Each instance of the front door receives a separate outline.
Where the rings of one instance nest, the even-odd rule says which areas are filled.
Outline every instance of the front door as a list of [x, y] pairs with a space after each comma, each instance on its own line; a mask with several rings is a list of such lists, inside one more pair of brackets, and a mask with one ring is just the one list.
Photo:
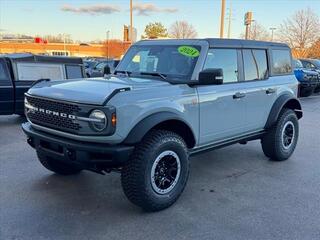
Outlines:
[[200, 114], [200, 145], [205, 145], [237, 136], [243, 133], [244, 129], [245, 113], [245, 91], [242, 89], [243, 85], [239, 80], [239, 70], [241, 67], [238, 60], [240, 55], [238, 49], [209, 49], [207, 58], [203, 69], [214, 68], [221, 68], [223, 71], [223, 85], [214, 85], [200, 86], [197, 88], [199, 96]]
[[8, 69], [4, 59], [0, 59], [0, 115], [11, 114], [15, 113], [14, 112], [14, 87], [9, 73], [9, 69]]

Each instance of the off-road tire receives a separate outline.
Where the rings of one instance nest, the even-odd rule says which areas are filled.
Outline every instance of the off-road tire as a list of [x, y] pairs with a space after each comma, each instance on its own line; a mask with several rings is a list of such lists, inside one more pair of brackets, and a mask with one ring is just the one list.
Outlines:
[[47, 169], [57, 174], [62, 175], [71, 175], [78, 174], [82, 169], [74, 165], [65, 163], [61, 161], [45, 156], [39, 152], [37, 151], [38, 158], [41, 164]]
[[[121, 177], [121, 181], [124, 192], [128, 199], [134, 204], [140, 207], [146, 211], [159, 211], [169, 207], [179, 198], [185, 187], [189, 174], [189, 160], [187, 147], [185, 142], [182, 137], [173, 132], [164, 130], [152, 130], [143, 138], [142, 142], [137, 145], [135, 150], [127, 164], [122, 168]], [[174, 187], [168, 193], [162, 194], [157, 193], [152, 184], [151, 176], [152, 174], [152, 167], [155, 163], [158, 155], [167, 151], [172, 151], [178, 155], [181, 166], [180, 169], [180, 175]]]
[[[297, 144], [298, 139], [299, 135], [299, 126], [298, 119], [294, 111], [290, 109], [284, 108], [280, 113], [277, 121], [268, 131], [261, 141], [262, 148], [265, 155], [271, 159], [269, 160], [278, 161], [282, 161], [286, 160], [291, 156], [294, 151]], [[291, 145], [286, 149], [283, 143], [283, 129], [288, 122], [292, 123], [294, 127], [293, 129], [294, 135]]]

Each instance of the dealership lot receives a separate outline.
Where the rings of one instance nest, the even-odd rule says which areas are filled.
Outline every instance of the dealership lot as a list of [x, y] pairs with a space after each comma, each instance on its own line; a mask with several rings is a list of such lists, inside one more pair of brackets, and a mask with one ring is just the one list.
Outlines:
[[115, 173], [105, 176], [84, 172], [76, 176], [62, 177], [50, 173], [37, 162], [35, 153], [26, 143], [25, 137], [19, 126], [25, 120], [17, 116], [0, 116], [0, 239], [72, 239], [134, 239], [320, 239], [320, 170], [320, 95], [301, 99], [305, 116], [300, 122], [300, 139], [294, 155], [286, 162], [270, 162], [263, 154], [259, 141], [251, 142], [244, 146], [239, 144], [191, 158], [191, 175], [187, 186], [182, 196], [174, 206], [159, 213], [145, 213], [130, 203], [125, 197], [121, 188], [119, 174]]

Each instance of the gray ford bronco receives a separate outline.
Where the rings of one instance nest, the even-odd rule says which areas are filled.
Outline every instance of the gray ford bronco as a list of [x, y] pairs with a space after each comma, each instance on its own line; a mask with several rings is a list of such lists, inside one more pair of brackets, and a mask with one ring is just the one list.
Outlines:
[[189, 173], [189, 157], [195, 154], [236, 143], [245, 143], [252, 140], [260, 140], [264, 154], [271, 160], [282, 161], [290, 157], [296, 146], [299, 134], [298, 119], [302, 118], [302, 109], [297, 97], [298, 83], [293, 73], [291, 52], [288, 45], [277, 43], [241, 40], [213, 39], [199, 39], [195, 40], [161, 40], [141, 41], [131, 46], [117, 67], [113, 75], [103, 78], [39, 82], [25, 94], [25, 110], [28, 121], [21, 126], [27, 136], [28, 142], [36, 151], [40, 162], [44, 167], [58, 174], [67, 175], [76, 174], [85, 169], [101, 174], [112, 171], [121, 172], [121, 182], [125, 194], [131, 202], [148, 211], [157, 211], [168, 207], [176, 201], [185, 188]]

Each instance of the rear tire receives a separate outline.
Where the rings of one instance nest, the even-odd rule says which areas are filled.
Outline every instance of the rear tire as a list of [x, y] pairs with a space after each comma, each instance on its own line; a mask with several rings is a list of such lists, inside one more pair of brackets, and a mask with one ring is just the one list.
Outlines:
[[41, 164], [47, 169], [57, 174], [62, 175], [71, 175], [78, 174], [82, 169], [72, 164], [68, 164], [52, 158], [48, 157], [44, 155], [39, 152], [37, 152], [38, 158]]
[[180, 136], [173, 132], [162, 130], [153, 130], [145, 136], [141, 143], [136, 148], [131, 158], [122, 170], [121, 177], [122, 186], [125, 194], [132, 203], [147, 211], [158, 211], [169, 207], [177, 200], [184, 189], [189, 175], [189, 162], [186, 144]]
[[282, 161], [286, 160], [291, 156], [294, 151], [297, 144], [298, 139], [299, 135], [299, 126], [298, 119], [294, 111], [290, 109], [283, 109], [280, 113], [277, 121], [273, 127], [268, 130], [267, 134], [263, 137], [261, 141], [262, 147], [264, 154], [272, 160], [277, 161]]

